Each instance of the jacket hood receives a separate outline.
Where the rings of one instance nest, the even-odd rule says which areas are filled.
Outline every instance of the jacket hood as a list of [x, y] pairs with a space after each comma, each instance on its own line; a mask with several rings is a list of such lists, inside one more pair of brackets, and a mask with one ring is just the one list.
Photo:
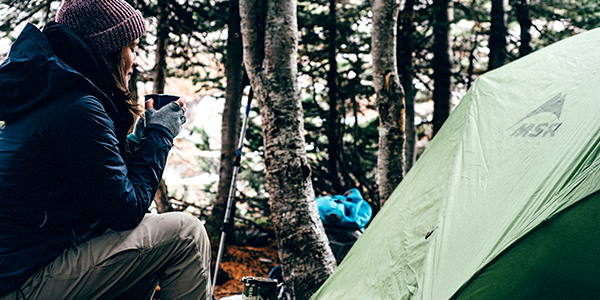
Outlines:
[[17, 119], [31, 109], [47, 100], [51, 89], [58, 87], [57, 83], [53, 82], [55, 73], [61, 73], [62, 78], [65, 74], [68, 67], [61, 62], [52, 54], [49, 44], [40, 31], [28, 23], [11, 48], [8, 58], [0, 66], [0, 88], [2, 92], [0, 100], [0, 120], [9, 121]]
[[17, 119], [33, 109], [37, 108], [41, 105], [75, 89], [87, 91], [100, 99], [110, 117], [117, 123], [128, 123], [128, 127], [133, 120], [124, 101], [112, 101], [116, 87], [108, 65], [100, 53], [66, 26], [51, 22], [44, 29], [44, 34], [32, 24], [28, 23], [12, 46], [8, 57], [0, 66], [0, 119], [9, 122]]

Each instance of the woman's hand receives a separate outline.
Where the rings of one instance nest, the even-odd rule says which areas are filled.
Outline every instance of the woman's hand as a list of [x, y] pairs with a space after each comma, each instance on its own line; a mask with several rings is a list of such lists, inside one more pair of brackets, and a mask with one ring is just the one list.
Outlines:
[[175, 101], [166, 105], [158, 110], [153, 109], [154, 102], [151, 98], [145, 102], [146, 109], [146, 126], [153, 124], [161, 126], [165, 128], [175, 137], [178, 135], [182, 128], [182, 126], [186, 121], [185, 114], [186, 106], [186, 102], [184, 98], [180, 98]]

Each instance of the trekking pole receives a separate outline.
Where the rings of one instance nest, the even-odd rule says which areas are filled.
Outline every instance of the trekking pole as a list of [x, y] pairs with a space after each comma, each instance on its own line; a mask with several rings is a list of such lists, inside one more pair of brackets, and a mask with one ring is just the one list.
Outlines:
[[240, 166], [241, 154], [243, 146], [245, 134], [249, 117], [249, 113], [253, 96], [253, 89], [250, 87], [246, 109], [237, 150], [235, 159], [233, 163], [234, 167], [232, 179], [228, 196], [227, 204], [225, 213], [223, 226], [221, 229], [221, 237], [216, 261], [212, 286], [212, 290], [213, 298], [215, 290], [219, 267], [225, 243], [227, 232], [231, 231], [233, 224], [231, 224], [230, 219], [234, 203], [235, 189], [238, 170]]

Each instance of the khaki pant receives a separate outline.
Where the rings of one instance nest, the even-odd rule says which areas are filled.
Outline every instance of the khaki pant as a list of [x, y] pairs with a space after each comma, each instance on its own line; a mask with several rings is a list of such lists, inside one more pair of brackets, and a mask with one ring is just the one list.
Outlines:
[[47, 300], [79, 299], [83, 300], [98, 299], [151, 299], [157, 284], [160, 284], [160, 300], [179, 299], [211, 299], [210, 268], [210, 245], [205, 229], [199, 220], [187, 213], [176, 212], [157, 215], [149, 213], [138, 226], [131, 230], [119, 232], [109, 231], [103, 235], [65, 250], [61, 256], [41, 270], [36, 273], [23, 284], [20, 289], [0, 298], [0, 300], [10, 299]]

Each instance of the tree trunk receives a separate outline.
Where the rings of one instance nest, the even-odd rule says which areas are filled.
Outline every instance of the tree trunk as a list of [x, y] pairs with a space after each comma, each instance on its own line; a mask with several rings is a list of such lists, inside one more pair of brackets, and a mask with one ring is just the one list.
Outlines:
[[49, 24], [47, 23], [51, 20], [50, 18], [52, 10], [52, 2], [54, 2], [50, 0], [46, 0], [45, 6], [46, 6], [45, 18], [44, 19], [44, 24]]
[[491, 17], [490, 37], [489, 44], [490, 49], [488, 70], [492, 70], [505, 64], [506, 58], [506, 48], [507, 44], [506, 39], [507, 30], [506, 28], [507, 16], [506, 12], [507, 0], [492, 0]]
[[158, 26], [157, 29], [156, 52], [156, 57], [154, 71], [154, 80], [153, 93], [164, 93], [164, 90], [166, 78], [166, 71], [167, 67], [166, 62], [168, 40], [169, 28], [169, 21], [168, 0], [158, 0], [157, 5], [157, 22]]
[[472, 45], [469, 56], [469, 62], [467, 70], [467, 76], [466, 89], [468, 90], [471, 86], [474, 81], [474, 73], [475, 63], [476, 59], [475, 52], [478, 47], [478, 45], [477, 36], [475, 35], [472, 39]]
[[303, 114], [297, 86], [297, 49], [298, 45], [297, 4], [296, 0], [242, 0], [240, 5], [245, 67], [259, 104], [265, 150], [265, 163], [272, 220], [275, 227], [279, 252], [286, 284], [291, 290], [293, 299], [307, 299], [314, 293], [333, 271], [336, 263], [320, 220], [311, 181], [311, 170], [307, 160], [305, 147]]
[[336, 0], [329, 0], [329, 6], [330, 8], [328, 22], [328, 44], [329, 66], [327, 77], [328, 86], [329, 106], [328, 131], [328, 139], [329, 173], [331, 177], [332, 187], [335, 192], [341, 194], [343, 193], [339, 173], [338, 164], [341, 160], [340, 157], [339, 120], [337, 100], [337, 73], [336, 50]]
[[532, 26], [532, 22], [529, 13], [529, 0], [516, 0], [516, 12], [518, 21], [520, 25], [520, 38], [519, 57], [522, 57], [534, 51], [531, 41], [532, 37], [531, 36], [530, 30]]
[[[226, 77], [227, 83], [225, 93], [226, 99], [222, 117], [221, 140], [221, 151], [218, 188], [216, 200], [214, 207], [206, 225], [209, 232], [214, 235], [224, 222], [224, 217], [231, 185], [234, 166], [233, 164], [236, 154], [236, 148], [239, 141], [240, 127], [240, 108], [242, 95], [244, 71], [243, 66], [243, 49], [240, 28], [239, 0], [231, 0], [229, 4], [229, 12], [230, 16], [228, 28], [228, 39], [226, 51]], [[232, 211], [230, 223], [233, 224], [234, 213]]]
[[404, 99], [397, 72], [396, 59], [396, 42], [395, 33], [397, 18], [398, 6], [395, 0], [371, 0], [373, 16], [372, 42], [373, 76], [380, 121], [379, 130], [379, 149], [377, 163], [377, 174], [381, 207], [402, 179], [404, 172], [403, 168], [404, 158]]
[[405, 96], [405, 133], [406, 137], [405, 152], [406, 156], [404, 169], [407, 173], [412, 167], [416, 161], [417, 153], [416, 149], [417, 133], [415, 123], [415, 113], [414, 109], [415, 99], [415, 89], [413, 83], [414, 76], [412, 55], [414, 46], [413, 43], [413, 35], [415, 31], [414, 23], [414, 0], [405, 0], [404, 9], [399, 12], [397, 42], [397, 60], [398, 70]]
[[[157, 29], [157, 37], [156, 44], [157, 48], [156, 53], [156, 58], [154, 70], [154, 78], [153, 93], [164, 93], [164, 90], [166, 78], [166, 61], [169, 29], [168, 22], [168, 0], [158, 0], [157, 7], [158, 11], [157, 18], [157, 22], [159, 25]], [[160, 213], [164, 213], [172, 210], [168, 197], [168, 190], [163, 178], [161, 178], [158, 189], [154, 199], [157, 206], [157, 211]]]
[[168, 194], [168, 190], [165, 183], [164, 179], [161, 178], [160, 182], [159, 180], [159, 185], [154, 199], [156, 204], [158, 214], [159, 213], [164, 213], [168, 212], [173, 211], [173, 208], [170, 204]]
[[432, 62], [434, 86], [433, 96], [434, 106], [433, 121], [432, 119], [433, 129], [433, 136], [437, 133], [450, 114], [450, 109], [452, 85], [452, 50], [450, 42], [450, 34], [451, 8], [449, 0], [434, 0], [433, 3], [435, 14], [435, 20], [433, 25], [434, 37], [433, 51], [434, 55]]

